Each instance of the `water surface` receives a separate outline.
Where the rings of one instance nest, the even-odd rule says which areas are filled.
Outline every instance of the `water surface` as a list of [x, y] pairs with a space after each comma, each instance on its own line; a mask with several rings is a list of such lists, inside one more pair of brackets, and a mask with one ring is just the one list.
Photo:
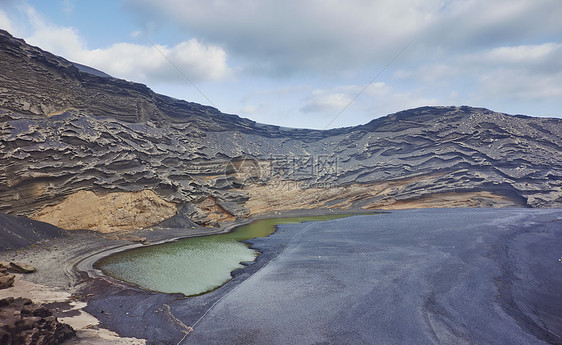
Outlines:
[[269, 236], [275, 231], [275, 226], [280, 224], [297, 223], [307, 221], [320, 221], [346, 217], [350, 215], [327, 215], [259, 220], [246, 225], [240, 226], [229, 233], [184, 239], [173, 242], [130, 250], [111, 255], [96, 262], [95, 266], [109, 276], [137, 285], [145, 289], [169, 293], [182, 293], [188, 296], [200, 294], [211, 291], [222, 285], [231, 279], [231, 271], [244, 267], [241, 263], [255, 260], [260, 253], [249, 248], [247, 244], [240, 242], [250, 239]]

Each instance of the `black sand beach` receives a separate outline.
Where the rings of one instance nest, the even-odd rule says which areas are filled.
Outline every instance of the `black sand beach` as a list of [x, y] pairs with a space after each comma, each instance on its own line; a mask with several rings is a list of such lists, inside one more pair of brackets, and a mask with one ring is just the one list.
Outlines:
[[252, 240], [252, 245], [264, 253], [255, 263], [235, 273], [233, 281], [211, 293], [192, 298], [144, 291], [124, 285], [115, 285], [104, 279], [93, 279], [81, 292], [90, 296], [86, 310], [100, 319], [101, 324], [125, 336], [149, 339], [148, 343], [159, 344], [180, 343], [187, 344], [373, 344], [429, 344], [452, 343], [521, 344], [562, 344], [562, 303], [559, 295], [562, 290], [562, 265], [558, 260], [562, 254], [562, 210], [504, 209], [420, 209], [399, 211], [381, 215], [359, 216], [326, 222], [285, 225], [269, 238]]

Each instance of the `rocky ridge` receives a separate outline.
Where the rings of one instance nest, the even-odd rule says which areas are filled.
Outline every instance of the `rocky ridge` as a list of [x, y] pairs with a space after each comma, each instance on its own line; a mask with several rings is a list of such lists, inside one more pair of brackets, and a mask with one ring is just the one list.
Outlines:
[[[389, 115], [360, 126], [323, 131], [286, 128], [261, 124], [233, 115], [224, 114], [214, 108], [178, 100], [154, 93], [145, 86], [96, 73], [39, 49], [0, 30], [0, 199], [0, 211], [33, 217], [68, 229], [81, 228], [111, 231], [150, 226], [174, 215], [166, 224], [180, 227], [196, 223], [207, 225], [280, 209], [303, 208], [391, 208], [459, 206], [499, 206], [562, 207], [562, 120], [509, 115], [472, 107], [422, 107]], [[113, 212], [98, 212], [109, 200], [118, 200]], [[82, 211], [92, 215], [86, 222], [73, 221]], [[78, 196], [91, 208], [86, 209], [71, 201]]]

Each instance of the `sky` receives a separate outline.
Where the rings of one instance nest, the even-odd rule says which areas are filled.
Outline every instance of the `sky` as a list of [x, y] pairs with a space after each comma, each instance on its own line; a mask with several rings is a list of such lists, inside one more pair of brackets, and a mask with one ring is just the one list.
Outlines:
[[562, 0], [205, 0], [51, 0], [0, 0], [0, 27], [36, 46], [72, 61], [94, 67], [115, 77], [145, 84], [156, 92], [180, 99], [213, 106], [225, 113], [234, 114], [264, 123], [289, 127], [323, 129], [363, 124], [390, 113], [426, 105], [465, 105], [488, 108], [500, 112], [562, 118]]

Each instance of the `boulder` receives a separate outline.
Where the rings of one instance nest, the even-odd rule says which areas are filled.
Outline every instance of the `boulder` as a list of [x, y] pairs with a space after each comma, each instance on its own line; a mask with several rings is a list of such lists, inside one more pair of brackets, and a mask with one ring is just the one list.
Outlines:
[[23, 263], [15, 262], [11, 261], [13, 262], [10, 262], [10, 269], [15, 272], [20, 273], [32, 273], [36, 271], [35, 267], [34, 267], [31, 265]]
[[5, 272], [0, 272], [0, 289], [4, 289], [13, 286], [15, 278], [15, 276], [16, 275]]
[[70, 325], [59, 322], [51, 311], [39, 305], [33, 304], [31, 300], [24, 298], [11, 298], [0, 299], [0, 344], [5, 345], [35, 344], [48, 345], [60, 344], [74, 336], [75, 332]]
[[146, 237], [142, 237], [134, 235], [126, 235], [119, 238], [122, 240], [123, 240], [131, 242], [140, 243], [144, 245], [148, 245], [150, 243], [148, 242]]
[[190, 220], [198, 224], [205, 225], [209, 224], [211, 220], [208, 217], [206, 213], [197, 206], [192, 204], [186, 204], [181, 210], [179, 213], [185, 216]]

